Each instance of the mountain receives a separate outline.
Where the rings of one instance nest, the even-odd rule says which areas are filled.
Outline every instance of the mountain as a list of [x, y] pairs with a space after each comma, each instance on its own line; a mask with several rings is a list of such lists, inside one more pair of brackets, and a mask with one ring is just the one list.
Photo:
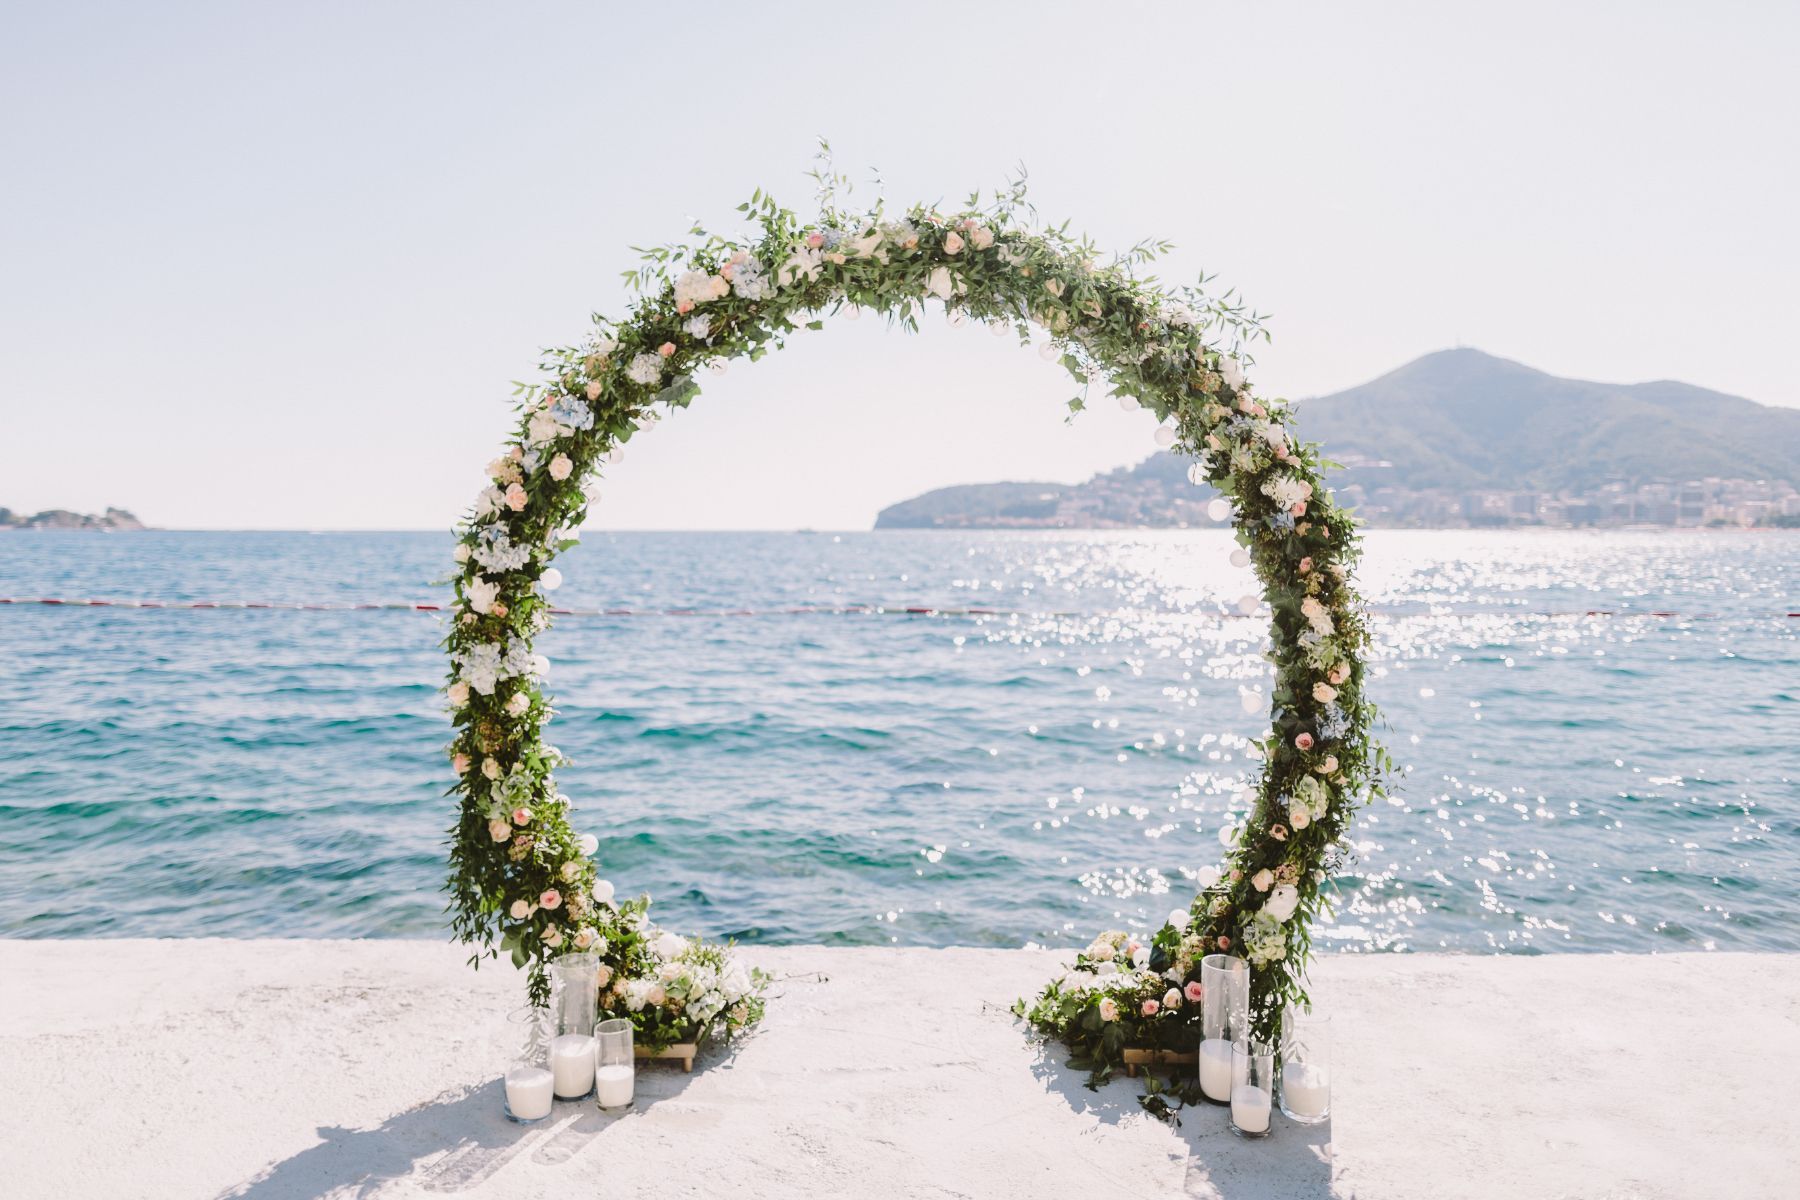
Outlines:
[[[1322, 444], [1327, 458], [1345, 465], [1328, 479], [1341, 498], [1373, 523], [1401, 525], [1538, 524], [1779, 524], [1800, 514], [1800, 411], [1767, 407], [1748, 400], [1673, 381], [1620, 385], [1564, 379], [1469, 348], [1432, 353], [1364, 385], [1299, 403], [1296, 425], [1301, 438]], [[1082, 484], [1008, 483], [941, 488], [882, 510], [876, 528], [1048, 527], [1075, 528], [1211, 526], [1203, 508], [1214, 492], [1186, 481], [1188, 459], [1162, 452], [1133, 467], [1103, 473]]]
[[100, 515], [78, 513], [67, 510], [53, 509], [32, 514], [18, 513], [0, 506], [0, 529], [135, 531], [146, 529], [145, 525], [131, 513], [122, 509], [109, 507]]

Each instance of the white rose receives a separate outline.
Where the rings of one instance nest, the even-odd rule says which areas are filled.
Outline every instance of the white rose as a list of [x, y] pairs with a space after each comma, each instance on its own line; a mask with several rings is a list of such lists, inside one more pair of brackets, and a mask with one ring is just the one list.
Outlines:
[[530, 674], [535, 677], [541, 677], [547, 674], [550, 669], [549, 661], [546, 656], [534, 654], [531, 658], [529, 668]]
[[1199, 869], [1196, 873], [1196, 880], [1202, 890], [1207, 890], [1217, 885], [1222, 877], [1221, 869], [1214, 865], [1209, 865]]
[[556, 926], [551, 926], [544, 936], [543, 939], [546, 945], [553, 947], [559, 946], [562, 941], [562, 933], [560, 928]]
[[1149, 947], [1141, 946], [1131, 955], [1132, 967], [1142, 970], [1147, 964], [1150, 956]]
[[508, 699], [505, 705], [505, 710], [510, 716], [521, 717], [530, 709], [530, 699], [527, 694], [520, 692], [513, 695]]
[[489, 822], [489, 831], [491, 839], [495, 842], [500, 843], [506, 842], [512, 836], [512, 827], [510, 822], [503, 818], [497, 818]]
[[1297, 888], [1291, 885], [1282, 885], [1274, 888], [1263, 909], [1277, 919], [1284, 922], [1291, 918], [1297, 907], [1299, 896]]
[[566, 480], [572, 472], [573, 462], [567, 455], [559, 453], [549, 462], [548, 471], [553, 480], [560, 481]]
[[610, 881], [604, 880], [597, 880], [590, 891], [595, 902], [602, 904], [612, 904], [615, 893], [614, 885]]
[[603, 337], [596, 340], [594, 344], [593, 353], [598, 357], [604, 358], [610, 355], [616, 348], [618, 343], [615, 337]]
[[926, 289], [927, 293], [938, 297], [944, 300], [950, 299], [954, 292], [954, 282], [950, 272], [947, 267], [939, 266], [932, 270], [927, 280]]
[[1290, 809], [1290, 825], [1297, 831], [1305, 829], [1311, 823], [1311, 815], [1304, 806], [1296, 805]]
[[460, 708], [467, 706], [469, 698], [469, 687], [467, 683], [458, 680], [449, 685], [447, 692], [448, 699], [453, 707]]
[[573, 882], [579, 873], [581, 866], [579, 862], [572, 860], [563, 864], [560, 874], [565, 882]]
[[496, 781], [502, 776], [502, 768], [496, 759], [489, 757], [483, 760], [482, 767], [482, 773], [485, 778], [491, 781]]
[[1222, 356], [1218, 370], [1223, 379], [1234, 391], [1242, 388], [1244, 383], [1244, 377], [1241, 366], [1236, 358]]
[[[581, 855], [590, 857], [596, 853], [598, 848], [598, 840], [596, 836], [591, 834], [584, 834], [577, 840]], [[599, 901], [598, 885], [596, 885], [595, 899]]]
[[509, 911], [513, 920], [520, 921], [526, 919], [530, 912], [530, 905], [526, 900], [518, 899], [513, 902]]
[[1191, 920], [1190, 912], [1185, 909], [1174, 909], [1168, 914], [1167, 924], [1179, 931], [1184, 931], [1189, 927]]
[[1250, 878], [1253, 886], [1258, 892], [1266, 892], [1273, 886], [1273, 874], [1267, 869], [1261, 869]]
[[464, 563], [468, 562], [470, 555], [470, 548], [465, 544], [458, 543], [453, 552], [453, 557], [456, 562], [460, 563]]
[[564, 435], [569, 431], [562, 427], [548, 410], [535, 413], [528, 422], [527, 441], [534, 446], [542, 445]]
[[1338, 694], [1336, 690], [1327, 683], [1322, 681], [1316, 683], [1312, 692], [1314, 700], [1322, 704], [1327, 704], [1335, 700]]
[[1107, 977], [1116, 974], [1119, 969], [1116, 963], [1109, 961], [1097, 963], [1094, 972], [1097, 977]]
[[499, 592], [499, 584], [482, 577], [477, 577], [465, 584], [465, 595], [469, 608], [478, 613], [485, 614], [490, 612]]
[[1180, 1006], [1182, 999], [1180, 991], [1175, 988], [1170, 988], [1165, 994], [1161, 1001], [1164, 1008], [1172, 1009]]
[[652, 950], [660, 957], [666, 959], [675, 959], [688, 948], [688, 942], [678, 935], [671, 932], [663, 932], [652, 944]]

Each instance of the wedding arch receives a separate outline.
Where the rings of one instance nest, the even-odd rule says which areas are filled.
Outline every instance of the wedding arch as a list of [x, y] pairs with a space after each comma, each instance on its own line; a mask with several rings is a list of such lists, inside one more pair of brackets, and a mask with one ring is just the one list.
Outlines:
[[805, 221], [760, 192], [739, 208], [760, 235], [736, 241], [693, 228], [690, 243], [652, 248], [627, 278], [641, 296], [623, 320], [598, 317], [585, 345], [548, 352], [542, 381], [516, 388], [520, 422], [459, 529], [454, 609], [445, 642], [452, 664], [447, 692], [456, 734], [449, 747], [462, 804], [450, 851], [453, 930], [482, 956], [507, 951], [542, 996], [547, 962], [573, 949], [627, 957], [641, 914], [618, 904], [594, 862], [597, 838], [576, 833], [554, 775], [563, 757], [542, 738], [551, 703], [533, 638], [550, 625], [549, 593], [562, 582], [552, 559], [573, 544], [594, 480], [630, 439], [697, 395], [694, 372], [738, 358], [757, 359], [835, 311], [873, 310], [912, 330], [930, 305], [955, 324], [972, 320], [1011, 327], [1078, 380], [1077, 411], [1095, 384], [1159, 417], [1158, 443], [1195, 457], [1189, 479], [1217, 487], [1266, 602], [1275, 682], [1254, 796], [1225, 838], [1224, 862], [1199, 870], [1200, 893], [1155, 936], [1164, 962], [1221, 951], [1250, 961], [1252, 1021], [1272, 1033], [1286, 1004], [1302, 1000], [1310, 924], [1355, 804], [1378, 786], [1387, 760], [1368, 735], [1375, 713], [1363, 690], [1367, 626], [1348, 576], [1358, 552], [1354, 523], [1323, 488], [1318, 450], [1294, 437], [1287, 403], [1256, 395], [1242, 373], [1243, 349], [1260, 331], [1257, 317], [1203, 287], [1167, 288], [1136, 273], [1167, 245], [1149, 242], [1103, 262], [1092, 244], [1038, 224], [1020, 183], [948, 214], [928, 205], [851, 211], [837, 202], [838, 177], [821, 174], [820, 213]]

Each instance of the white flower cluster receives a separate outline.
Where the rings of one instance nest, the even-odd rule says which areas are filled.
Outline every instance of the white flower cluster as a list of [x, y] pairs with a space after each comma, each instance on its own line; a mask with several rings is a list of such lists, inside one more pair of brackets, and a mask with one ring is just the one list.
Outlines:
[[1264, 482], [1261, 489], [1264, 495], [1271, 499], [1278, 507], [1285, 510], [1310, 501], [1313, 491], [1311, 484], [1305, 480], [1286, 474], [1280, 474], [1272, 477]]
[[1313, 822], [1324, 817], [1329, 809], [1330, 794], [1325, 785], [1314, 775], [1306, 775], [1296, 784], [1292, 795], [1287, 802], [1290, 825], [1297, 830], [1304, 829]]
[[658, 354], [645, 353], [634, 356], [627, 368], [627, 376], [636, 383], [648, 385], [660, 382], [663, 370], [663, 360]]
[[470, 555], [486, 571], [502, 572], [520, 569], [530, 561], [531, 549], [529, 545], [516, 545], [512, 543], [506, 529], [501, 526], [489, 526], [484, 529]]
[[548, 660], [533, 654], [527, 642], [513, 637], [503, 646], [493, 643], [476, 643], [454, 657], [459, 669], [459, 678], [480, 695], [492, 695], [499, 681], [515, 677], [543, 675], [548, 669]]
[[761, 989], [752, 973], [722, 949], [694, 943], [671, 932], [645, 929], [649, 950], [655, 961], [654, 969], [643, 977], [626, 981], [619, 987], [627, 1010], [636, 1013], [648, 1007], [666, 1006], [677, 1011], [684, 1022], [691, 1022], [701, 1030], [710, 1030], [721, 1018], [740, 1023], [744, 1012], [736, 1007]]
[[726, 278], [703, 271], [691, 270], [679, 275], [674, 284], [674, 295], [679, 311], [685, 312], [698, 305], [710, 301], [724, 298], [730, 292], [730, 284]]

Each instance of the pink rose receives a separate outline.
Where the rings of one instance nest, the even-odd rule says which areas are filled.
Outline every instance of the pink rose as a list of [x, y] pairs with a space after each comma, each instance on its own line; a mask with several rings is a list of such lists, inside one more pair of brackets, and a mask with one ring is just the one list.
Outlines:
[[1303, 557], [1298, 566], [1298, 572], [1302, 575], [1309, 574], [1313, 567], [1313, 561], [1311, 557]]
[[1269, 834], [1271, 838], [1279, 842], [1285, 842], [1288, 836], [1288, 829], [1283, 825], [1278, 823], [1271, 826], [1269, 830]]
[[1303, 751], [1309, 751], [1314, 746], [1314, 737], [1308, 732], [1302, 732], [1295, 737], [1294, 742], [1297, 748]]
[[531, 811], [526, 807], [519, 807], [514, 809], [511, 815], [512, 823], [517, 826], [524, 826], [528, 824], [531, 818]]
[[510, 824], [503, 819], [496, 819], [489, 822], [489, 831], [491, 839], [497, 843], [504, 843], [512, 836], [512, 830]]
[[1218, 939], [1218, 949], [1222, 952], [1226, 951], [1230, 948], [1231, 940], [1228, 936], [1221, 935]]
[[611, 967], [603, 963], [598, 967], [598, 975], [597, 982], [600, 987], [605, 987], [610, 981], [612, 977], [612, 972]]
[[471, 760], [467, 754], [459, 753], [452, 758], [452, 764], [454, 773], [460, 776], [466, 774], [469, 769]]
[[514, 483], [509, 485], [504, 494], [505, 503], [512, 511], [519, 512], [525, 508], [529, 499], [528, 495], [520, 484]]
[[946, 235], [943, 244], [943, 249], [946, 254], [954, 255], [960, 253], [964, 248], [966, 243], [959, 234], [952, 232]]
[[1307, 510], [1307, 506], [1305, 502], [1296, 502], [1289, 510], [1290, 514], [1296, 518], [1305, 516]]
[[1128, 941], [1127, 950], [1127, 955], [1134, 955], [1141, 947], [1141, 943], [1135, 940]]
[[1115, 1021], [1118, 1017], [1118, 1007], [1113, 997], [1105, 997], [1099, 1003], [1098, 1009], [1101, 1019], [1106, 1022]]
[[694, 306], [691, 300], [683, 299], [676, 304], [677, 312], [681, 314], [686, 314], [692, 311]]
[[1198, 980], [1187, 982], [1184, 991], [1186, 998], [1190, 1003], [1200, 1003], [1204, 997], [1204, 987]]
[[553, 910], [561, 907], [562, 899], [560, 892], [555, 889], [550, 889], [543, 892], [540, 897], [540, 906], [546, 910]]
[[1146, 999], [1142, 1004], [1141, 1009], [1142, 1015], [1147, 1018], [1152, 1017], [1160, 1010], [1161, 1006], [1157, 1000], [1153, 999]]
[[657, 353], [664, 358], [672, 357], [676, 351], [676, 346], [671, 342], [664, 342], [658, 349]]
[[824, 235], [819, 232], [814, 232], [807, 235], [805, 241], [808, 246], [815, 249], [823, 246], [825, 239]]
[[650, 989], [646, 996], [647, 1002], [652, 1005], [659, 1006], [665, 1003], [667, 994], [663, 986], [659, 984]]
[[1335, 685], [1342, 685], [1347, 679], [1349, 674], [1349, 670], [1348, 666], [1341, 664], [1332, 669], [1329, 675], [1330, 682]]

